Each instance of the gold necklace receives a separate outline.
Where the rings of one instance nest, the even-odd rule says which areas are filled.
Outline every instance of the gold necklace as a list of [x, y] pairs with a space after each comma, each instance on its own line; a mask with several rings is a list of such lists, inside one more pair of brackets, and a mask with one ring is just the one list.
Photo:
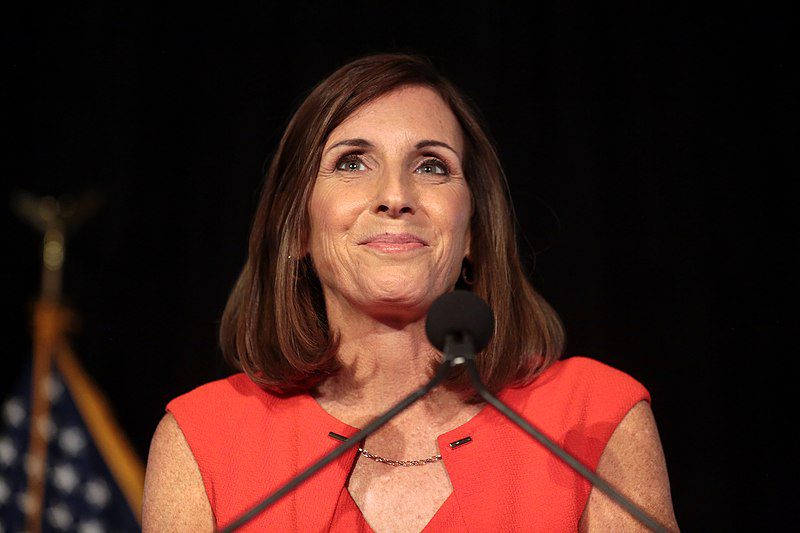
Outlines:
[[[376, 455], [369, 452], [363, 448], [359, 447], [358, 452], [363, 456], [374, 461], [392, 466], [420, 466], [437, 462], [443, 458], [440, 453], [424, 459], [416, 460], [395, 460]], [[465, 437], [449, 443], [450, 449], [455, 449], [473, 441], [470, 435]], [[328, 436], [343, 442], [347, 440], [347, 437], [331, 431]]]
[[[376, 455], [369, 452], [363, 448], [359, 447], [358, 451], [362, 456], [377, 462], [391, 466], [419, 466], [436, 462], [442, 459], [441, 455], [437, 454], [425, 459], [415, 460], [395, 460]], [[329, 432], [328, 436], [340, 441], [345, 441], [348, 439], [344, 436], [333, 432]], [[453, 443], [451, 443], [451, 447], [453, 447]]]
[[389, 465], [390, 466], [421, 466], [427, 464], [434, 463], [441, 460], [442, 458], [441, 454], [437, 454], [427, 458], [418, 460], [396, 460], [390, 459], [373, 454], [364, 449], [359, 447], [358, 450], [362, 456], [377, 462]]

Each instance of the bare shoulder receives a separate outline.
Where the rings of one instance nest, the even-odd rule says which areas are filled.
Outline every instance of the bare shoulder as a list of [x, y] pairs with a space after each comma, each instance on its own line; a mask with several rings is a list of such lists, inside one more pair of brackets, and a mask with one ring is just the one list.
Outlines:
[[172, 414], [167, 413], [162, 419], [157, 427], [151, 442], [146, 471], [143, 504], [143, 532], [182, 531], [214, 531], [214, 519], [198, 466], [194, 457], [178, 424]]
[[[597, 467], [597, 473], [623, 494], [672, 531], [677, 531], [678, 527], [674, 514], [665, 459], [654, 417], [649, 403], [640, 400], [626, 415], [617, 427], [608, 442]], [[580, 531], [649, 531], [599, 490], [593, 487], [579, 525]]]

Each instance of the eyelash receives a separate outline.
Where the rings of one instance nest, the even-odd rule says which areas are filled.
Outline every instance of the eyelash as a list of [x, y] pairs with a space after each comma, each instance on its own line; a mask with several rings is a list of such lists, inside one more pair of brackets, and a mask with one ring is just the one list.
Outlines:
[[[351, 163], [355, 163], [364, 164], [361, 158], [362, 152], [351, 152], [340, 157], [336, 162], [334, 168], [336, 170], [346, 172], [354, 172], [350, 170], [341, 168], [342, 164]], [[451, 172], [449, 165], [444, 161], [437, 157], [433, 157], [429, 155], [428, 158], [421, 162], [417, 168], [425, 166], [440, 166], [444, 172], [443, 174], [429, 173], [433, 175], [450, 176]]]

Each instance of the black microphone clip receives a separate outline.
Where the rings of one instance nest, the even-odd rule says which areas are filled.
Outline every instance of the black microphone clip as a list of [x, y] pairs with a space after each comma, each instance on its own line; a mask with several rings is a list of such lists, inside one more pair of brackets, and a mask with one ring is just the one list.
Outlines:
[[476, 351], [474, 345], [471, 335], [464, 333], [447, 333], [444, 348], [445, 362], [454, 367], [465, 363], [469, 360], [474, 360]]

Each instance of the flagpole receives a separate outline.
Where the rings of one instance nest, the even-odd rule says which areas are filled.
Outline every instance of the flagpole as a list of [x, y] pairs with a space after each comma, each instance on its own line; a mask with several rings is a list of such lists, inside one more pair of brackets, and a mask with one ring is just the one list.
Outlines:
[[62, 282], [62, 271], [65, 248], [66, 221], [58, 201], [51, 197], [44, 198], [35, 203], [20, 197], [15, 202], [17, 212], [43, 231], [41, 295], [35, 305], [33, 321], [33, 359], [31, 379], [31, 412], [29, 430], [28, 455], [26, 461], [27, 486], [24, 498], [25, 531], [41, 532], [42, 509], [44, 500], [47, 457], [47, 435], [50, 412], [49, 377], [54, 355], [64, 336], [67, 325], [67, 315], [59, 306]]
[[63, 325], [63, 317], [57, 303], [42, 299], [36, 303], [34, 314], [34, 342], [31, 393], [31, 413], [29, 431], [29, 450], [26, 463], [27, 487], [24, 503], [26, 531], [36, 532], [41, 530], [41, 519], [45, 488], [45, 479], [47, 459], [47, 443], [46, 434], [50, 417], [50, 402], [48, 377]]
[[16, 213], [43, 233], [41, 293], [34, 307], [33, 326], [33, 358], [31, 378], [31, 412], [29, 430], [28, 454], [25, 466], [27, 478], [26, 492], [24, 497], [25, 531], [41, 532], [47, 459], [47, 435], [50, 418], [50, 373], [54, 358], [59, 350], [66, 348], [66, 335], [71, 317], [69, 312], [60, 305], [67, 230], [77, 225], [100, 205], [100, 199], [95, 193], [89, 193], [78, 199], [45, 197], [39, 198], [21, 192], [14, 195], [12, 205]]

